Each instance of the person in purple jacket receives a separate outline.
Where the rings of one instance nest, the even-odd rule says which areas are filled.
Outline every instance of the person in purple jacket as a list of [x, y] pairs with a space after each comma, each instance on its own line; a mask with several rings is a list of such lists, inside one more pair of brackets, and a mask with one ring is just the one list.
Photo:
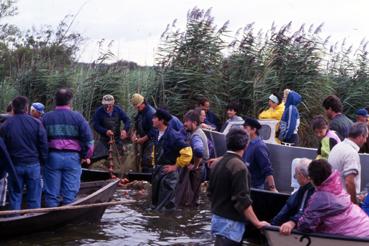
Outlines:
[[86, 162], [88, 165], [93, 152], [93, 136], [89, 125], [85, 118], [78, 112], [70, 110], [73, 96], [71, 89], [67, 88], [57, 90], [55, 97], [56, 106], [54, 111], [46, 113], [43, 117], [42, 121], [47, 131], [49, 151], [49, 153], [44, 172], [45, 188], [45, 202], [47, 207], [55, 207], [60, 205], [59, 197], [62, 197], [61, 205], [72, 203], [75, 199], [80, 187], [81, 163]]

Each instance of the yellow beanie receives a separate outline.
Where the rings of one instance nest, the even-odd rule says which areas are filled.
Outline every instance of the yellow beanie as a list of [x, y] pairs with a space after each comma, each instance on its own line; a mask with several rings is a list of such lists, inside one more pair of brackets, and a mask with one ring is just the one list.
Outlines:
[[144, 97], [140, 94], [136, 93], [132, 95], [131, 102], [134, 107], [135, 107], [143, 103], [144, 101]]

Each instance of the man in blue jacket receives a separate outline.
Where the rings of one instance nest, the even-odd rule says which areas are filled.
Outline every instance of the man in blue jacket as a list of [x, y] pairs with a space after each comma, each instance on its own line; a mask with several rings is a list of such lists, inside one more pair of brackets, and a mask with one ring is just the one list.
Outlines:
[[[11, 158], [15, 166], [18, 180], [21, 188], [26, 184], [27, 194], [27, 208], [39, 208], [41, 205], [41, 166], [46, 163], [48, 152], [47, 139], [46, 132], [40, 121], [27, 114], [29, 106], [29, 102], [27, 98], [22, 96], [18, 96], [12, 101], [13, 117], [8, 118], [2, 126], [0, 130], [0, 134], [3, 138], [8, 149]], [[9, 188], [10, 208], [14, 210], [21, 209], [22, 199], [23, 193], [15, 184], [14, 178], [11, 174], [9, 177]]]

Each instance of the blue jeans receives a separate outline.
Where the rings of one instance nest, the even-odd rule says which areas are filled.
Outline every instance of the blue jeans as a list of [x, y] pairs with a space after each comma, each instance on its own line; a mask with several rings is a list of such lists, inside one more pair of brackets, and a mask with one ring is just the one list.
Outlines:
[[45, 199], [45, 203], [46, 207], [54, 207], [59, 206], [60, 202], [63, 205], [71, 203], [75, 201], [77, 193], [79, 192], [80, 184], [80, 179], [82, 171], [80, 161], [80, 157], [78, 153], [74, 152], [49, 152], [48, 159], [44, 171]]
[[[41, 208], [41, 183], [40, 164], [38, 163], [30, 164], [26, 164], [16, 163], [15, 168], [19, 183], [22, 188], [26, 185], [27, 192], [26, 196], [27, 202], [27, 208]], [[17, 183], [12, 180], [11, 174], [8, 178], [9, 180], [8, 184], [9, 192], [9, 197], [10, 209], [17, 210], [21, 209], [22, 202], [23, 192], [16, 192], [15, 186], [13, 185]]]
[[237, 221], [234, 221], [220, 216], [213, 214], [211, 220], [211, 233], [216, 236], [222, 236], [230, 240], [237, 242], [241, 242], [245, 231], [245, 223]]

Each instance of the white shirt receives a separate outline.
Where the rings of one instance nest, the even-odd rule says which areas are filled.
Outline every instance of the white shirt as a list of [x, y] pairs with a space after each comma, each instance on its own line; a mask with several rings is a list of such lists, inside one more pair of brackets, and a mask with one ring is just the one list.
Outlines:
[[356, 193], [359, 193], [361, 189], [361, 167], [360, 158], [358, 153], [361, 148], [355, 143], [348, 138], [341, 142], [335, 145], [332, 149], [330, 153], [327, 161], [331, 164], [333, 169], [338, 170], [341, 174], [342, 181], [343, 187], [346, 190], [344, 179], [347, 175], [353, 174], [355, 175], [355, 179]]
[[158, 140], [160, 140], [163, 135], [164, 135], [165, 131], [166, 130], [162, 131], [159, 131]]

